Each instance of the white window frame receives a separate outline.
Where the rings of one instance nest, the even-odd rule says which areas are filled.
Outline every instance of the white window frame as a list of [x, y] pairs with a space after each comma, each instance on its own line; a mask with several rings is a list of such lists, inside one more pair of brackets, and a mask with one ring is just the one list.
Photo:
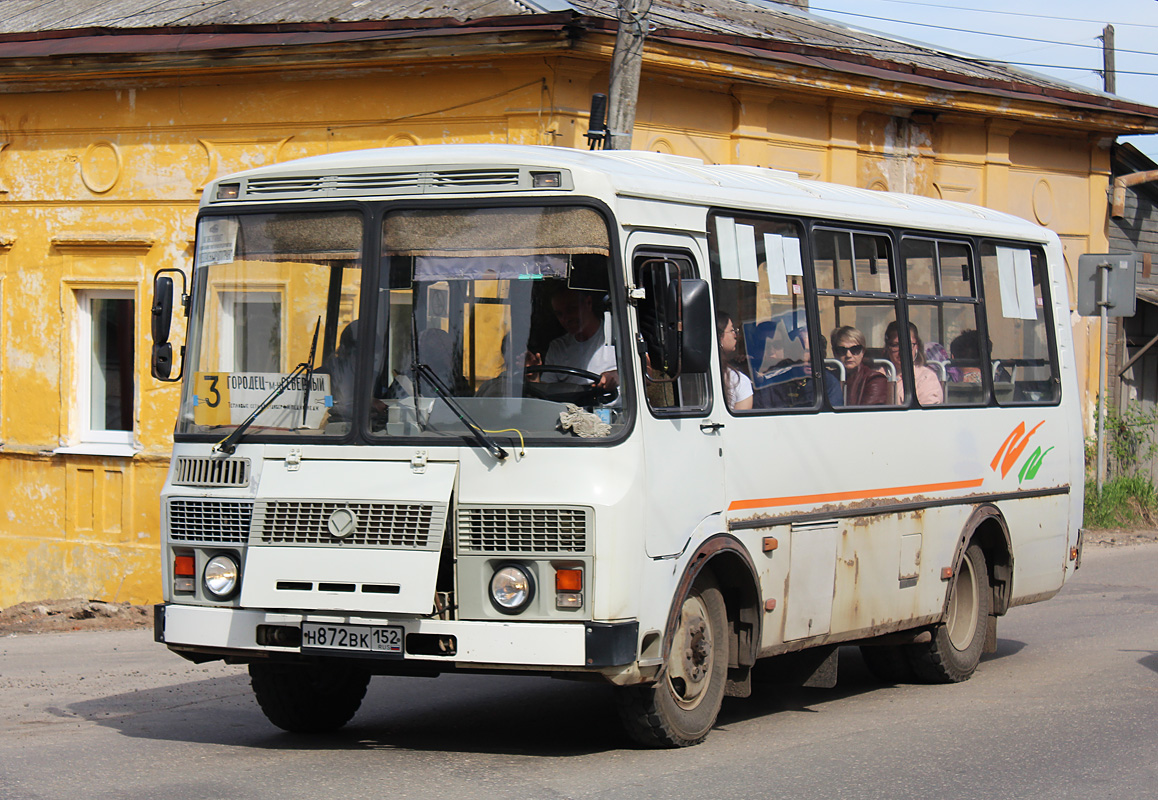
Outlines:
[[[137, 421], [138, 403], [138, 389], [136, 377], [137, 339], [137, 298], [134, 289], [77, 289], [76, 293], [78, 312], [78, 333], [75, 354], [77, 377], [77, 405], [79, 437], [83, 443], [129, 446], [133, 446]], [[93, 428], [91, 423], [94, 398], [92, 369], [93, 341], [92, 301], [103, 299], [129, 300], [133, 302], [133, 321], [134, 363], [128, 366], [133, 375], [133, 388], [131, 400], [133, 407], [133, 424], [131, 429], [126, 431]]]

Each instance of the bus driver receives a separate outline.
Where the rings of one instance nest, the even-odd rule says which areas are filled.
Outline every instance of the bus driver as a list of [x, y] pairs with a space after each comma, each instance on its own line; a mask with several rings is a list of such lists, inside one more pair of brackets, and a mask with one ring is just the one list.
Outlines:
[[[618, 388], [619, 378], [614, 347], [605, 341], [602, 313], [595, 310], [596, 293], [568, 288], [557, 291], [552, 297], [551, 303], [554, 314], [565, 332], [550, 343], [544, 358], [533, 352], [526, 354], [527, 367], [544, 365], [563, 366], [584, 370], [601, 376], [594, 384], [599, 389], [614, 390]], [[583, 383], [583, 378], [547, 371], [540, 376], [541, 381]]]

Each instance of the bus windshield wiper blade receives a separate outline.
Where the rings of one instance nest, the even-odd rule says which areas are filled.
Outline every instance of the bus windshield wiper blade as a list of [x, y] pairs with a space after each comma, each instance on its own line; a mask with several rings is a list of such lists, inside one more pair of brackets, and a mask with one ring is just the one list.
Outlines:
[[220, 452], [229, 455], [235, 451], [237, 442], [262, 412], [288, 389], [294, 378], [305, 373], [310, 365], [304, 362], [297, 365], [244, 420], [224, 439], [212, 448], [212, 452]]
[[434, 387], [437, 394], [455, 414], [459, 420], [468, 428], [477, 442], [497, 460], [502, 461], [509, 457], [509, 453], [484, 431], [454, 399], [450, 391], [442, 382], [433, 369], [426, 364], [417, 362], [414, 365], [415, 372], [428, 379]]
[[305, 429], [308, 409], [309, 398], [314, 370], [314, 362], [320, 324], [320, 315], [316, 322], [308, 357], [306, 364], [306, 369], [305, 374], [306, 378], [303, 399], [302, 422], [302, 427]]

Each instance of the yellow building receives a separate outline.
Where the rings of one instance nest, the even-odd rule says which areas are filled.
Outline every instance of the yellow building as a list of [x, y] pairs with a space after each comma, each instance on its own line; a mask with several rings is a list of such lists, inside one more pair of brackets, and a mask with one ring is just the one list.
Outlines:
[[[159, 2], [144, 12], [125, 0], [78, 12], [73, 3], [8, 1], [0, 12], [0, 381], [0, 607], [24, 600], [73, 595], [146, 602], [160, 599], [157, 497], [167, 466], [178, 389], [150, 378], [148, 363], [150, 280], [158, 268], [190, 268], [196, 203], [207, 180], [234, 170], [338, 150], [442, 142], [507, 142], [584, 148], [591, 93], [606, 90], [615, 34], [614, 5], [604, 2], [486, 0], [422, 10], [397, 1], [295, 3], [293, 19], [252, 0], [227, 0], [190, 9], [187, 2]], [[1005, 210], [1055, 229], [1062, 237], [1071, 267], [1081, 252], [1104, 252], [1110, 146], [1117, 135], [1158, 132], [1158, 110], [989, 64], [974, 63], [750, 2], [657, 0], [645, 54], [633, 146], [730, 163], [778, 167], [823, 180], [967, 201]], [[1077, 345], [1096, 366], [1096, 329], [1077, 322]]]

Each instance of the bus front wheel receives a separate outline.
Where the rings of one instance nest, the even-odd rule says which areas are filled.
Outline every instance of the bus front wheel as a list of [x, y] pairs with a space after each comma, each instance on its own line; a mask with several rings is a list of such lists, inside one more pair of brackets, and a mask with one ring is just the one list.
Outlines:
[[954, 577], [949, 596], [948, 611], [945, 621], [934, 629], [932, 641], [924, 645], [913, 645], [909, 651], [910, 660], [917, 677], [926, 682], [939, 683], [959, 682], [969, 679], [978, 666], [984, 645], [987, 627], [987, 619], [991, 611], [992, 597], [984, 553], [978, 545], [972, 544], [967, 549]]
[[655, 684], [618, 689], [619, 711], [628, 733], [636, 742], [651, 747], [680, 747], [698, 744], [707, 736], [716, 720], [725, 690], [728, 666], [727, 611], [720, 589], [710, 576], [703, 575], [682, 602], [664, 669]]
[[345, 665], [306, 665], [275, 663], [254, 663], [249, 665], [252, 687], [259, 705], [270, 722], [284, 730], [296, 733], [325, 733], [334, 731], [346, 724], [354, 715], [362, 702], [370, 677], [369, 672]]

